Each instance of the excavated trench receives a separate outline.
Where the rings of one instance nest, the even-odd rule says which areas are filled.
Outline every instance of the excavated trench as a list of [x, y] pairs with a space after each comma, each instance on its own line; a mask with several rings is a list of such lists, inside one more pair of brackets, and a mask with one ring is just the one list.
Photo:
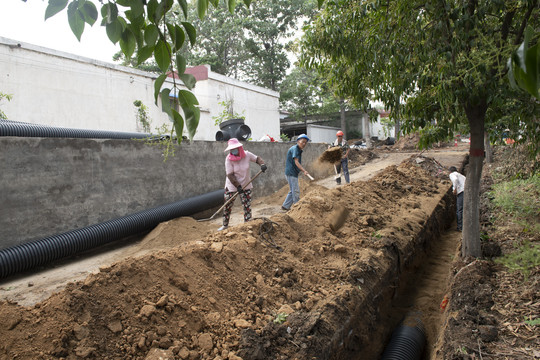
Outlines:
[[[197, 231], [197, 221], [182, 218], [165, 223], [139, 245], [156, 247], [166, 238], [180, 246], [135, 258], [130, 258], [102, 268], [82, 281], [71, 283], [65, 289], [33, 307], [24, 307], [8, 302], [0, 303], [0, 335], [5, 340], [0, 349], [0, 358], [35, 358], [172, 359], [378, 359], [404, 316], [412, 314], [423, 323], [427, 340], [423, 358], [430, 359], [436, 351], [436, 339], [441, 320], [440, 302], [443, 298], [448, 270], [444, 268], [456, 251], [456, 235], [447, 232], [455, 216], [449, 181], [438, 163], [426, 158], [415, 156], [398, 166], [390, 166], [372, 179], [333, 189], [313, 188], [290, 211], [229, 228], [196, 241], [189, 237], [190, 231]], [[336, 214], [342, 215], [345, 207], [347, 218], [335, 219]], [[276, 194], [275, 198], [280, 201], [284, 194]]]

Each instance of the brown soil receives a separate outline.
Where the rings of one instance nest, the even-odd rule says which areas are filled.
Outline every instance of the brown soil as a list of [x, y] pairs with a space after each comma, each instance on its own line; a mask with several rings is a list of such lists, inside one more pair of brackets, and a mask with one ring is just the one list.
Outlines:
[[[462, 152], [432, 152], [412, 156], [398, 166], [390, 166], [377, 173], [378, 167], [390, 159], [400, 159], [397, 154], [378, 154], [377, 164], [351, 170], [352, 184], [336, 188], [332, 178], [313, 182], [301, 181], [302, 200], [286, 214], [278, 210], [288, 189], [284, 187], [274, 195], [254, 202], [255, 220], [246, 224], [239, 223], [240, 209], [233, 209], [234, 226], [223, 232], [215, 232], [220, 220], [199, 222], [191, 218], [175, 219], [160, 225], [135, 245], [117, 251], [115, 263], [104, 265], [95, 273], [72, 271], [72, 282], [56, 286], [54, 294], [35, 304], [30, 298], [40, 285], [41, 274], [27, 275], [2, 286], [2, 298], [11, 300], [0, 302], [0, 359], [7, 359], [309, 359], [377, 359], [391, 331], [407, 311], [418, 311], [426, 328], [427, 344], [426, 358], [456, 359], [474, 357], [456, 357], [456, 346], [475, 342], [479, 334], [492, 334], [490, 325], [500, 329], [502, 325], [484, 315], [494, 301], [475, 294], [494, 282], [492, 266], [481, 260], [469, 263], [450, 262], [457, 253], [460, 234], [453, 231], [441, 233], [451, 220], [447, 209], [452, 207], [445, 170], [450, 165], [459, 166], [463, 158]], [[336, 230], [335, 214], [343, 214], [343, 207], [348, 211], [344, 223]], [[469, 316], [465, 322], [467, 331], [458, 331], [453, 326], [465, 317], [461, 312]], [[445, 314], [438, 306], [446, 293], [450, 300]], [[437, 343], [437, 336], [444, 321], [444, 341]], [[538, 305], [537, 292], [524, 297]], [[482, 338], [483, 343], [497, 344], [496, 338]], [[452, 286], [447, 291], [446, 280], [450, 273]]]

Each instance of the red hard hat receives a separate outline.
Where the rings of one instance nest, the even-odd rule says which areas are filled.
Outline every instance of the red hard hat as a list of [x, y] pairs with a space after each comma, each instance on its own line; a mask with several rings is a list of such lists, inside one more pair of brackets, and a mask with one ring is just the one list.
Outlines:
[[337, 132], [336, 135], [337, 136], [343, 136], [344, 135], [343, 130], [342, 132], [341, 130]]

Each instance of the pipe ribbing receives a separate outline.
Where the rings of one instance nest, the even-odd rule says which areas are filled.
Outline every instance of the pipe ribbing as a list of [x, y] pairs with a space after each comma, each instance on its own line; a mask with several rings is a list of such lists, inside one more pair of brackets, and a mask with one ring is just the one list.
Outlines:
[[48, 126], [44, 125], [19, 122], [8, 120], [0, 120], [0, 136], [33, 137], [73, 138], [111, 139], [141, 139], [152, 138], [151, 134], [144, 133], [122, 132], [98, 130], [93, 130], [69, 128], [64, 128]]
[[411, 313], [406, 315], [401, 324], [396, 328], [392, 334], [391, 339], [384, 351], [381, 360], [417, 360], [421, 359], [425, 343], [425, 329], [418, 313]]
[[162, 222], [183, 216], [187, 216], [216, 207], [224, 203], [223, 190], [221, 189], [212, 192], [158, 207], [90, 226], [0, 250], [0, 279], [62, 258], [74, 255], [78, 253], [107, 243], [150, 230]]

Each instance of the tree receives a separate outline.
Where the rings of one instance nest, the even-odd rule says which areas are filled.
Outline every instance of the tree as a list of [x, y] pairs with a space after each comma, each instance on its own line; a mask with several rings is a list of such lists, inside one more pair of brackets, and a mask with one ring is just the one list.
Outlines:
[[251, 10], [245, 21], [244, 28], [246, 32], [246, 50], [249, 54], [243, 66], [248, 79], [258, 85], [278, 91], [287, 71], [291, 65], [286, 52], [292, 38], [298, 29], [300, 18], [310, 19], [314, 16], [315, 5], [312, 0], [299, 0], [295, 1], [285, 0], [260, 0]]
[[[359, 101], [371, 95], [385, 104], [402, 122], [404, 132], [420, 131], [422, 136], [420, 145], [424, 147], [451, 136], [459, 124], [467, 122], [470, 132], [469, 169], [465, 188], [462, 256], [482, 256], [479, 229], [479, 193], [484, 154], [484, 131], [492, 131], [493, 119], [504, 114], [512, 128], [520, 128], [523, 141], [538, 136], [538, 103], [512, 89], [506, 80], [506, 61], [514, 47], [523, 41], [524, 30], [529, 23], [533, 28], [539, 25], [538, 0], [469, 0], [461, 1], [439, 0], [370, 0], [336, 0], [328, 3], [314, 25], [307, 29], [304, 44], [305, 54], [301, 60], [304, 65], [331, 72], [345, 96]], [[528, 112], [511, 113], [510, 102], [519, 99]], [[533, 145], [538, 152], [538, 140]]]
[[[248, 10], [246, 6], [237, 6], [234, 13], [230, 13], [225, 3], [221, 3], [208, 13], [210, 14], [202, 19], [194, 19], [193, 24], [198, 35], [198, 40], [191, 49], [183, 48], [181, 52], [191, 66], [207, 64], [211, 66], [212, 70], [220, 74], [236, 78], [242, 77], [244, 73], [242, 67], [247, 57], [247, 53], [245, 47], [246, 37], [243, 29], [246, 17], [248, 16]], [[191, 7], [189, 11], [192, 17], [196, 17], [196, 9]]]

